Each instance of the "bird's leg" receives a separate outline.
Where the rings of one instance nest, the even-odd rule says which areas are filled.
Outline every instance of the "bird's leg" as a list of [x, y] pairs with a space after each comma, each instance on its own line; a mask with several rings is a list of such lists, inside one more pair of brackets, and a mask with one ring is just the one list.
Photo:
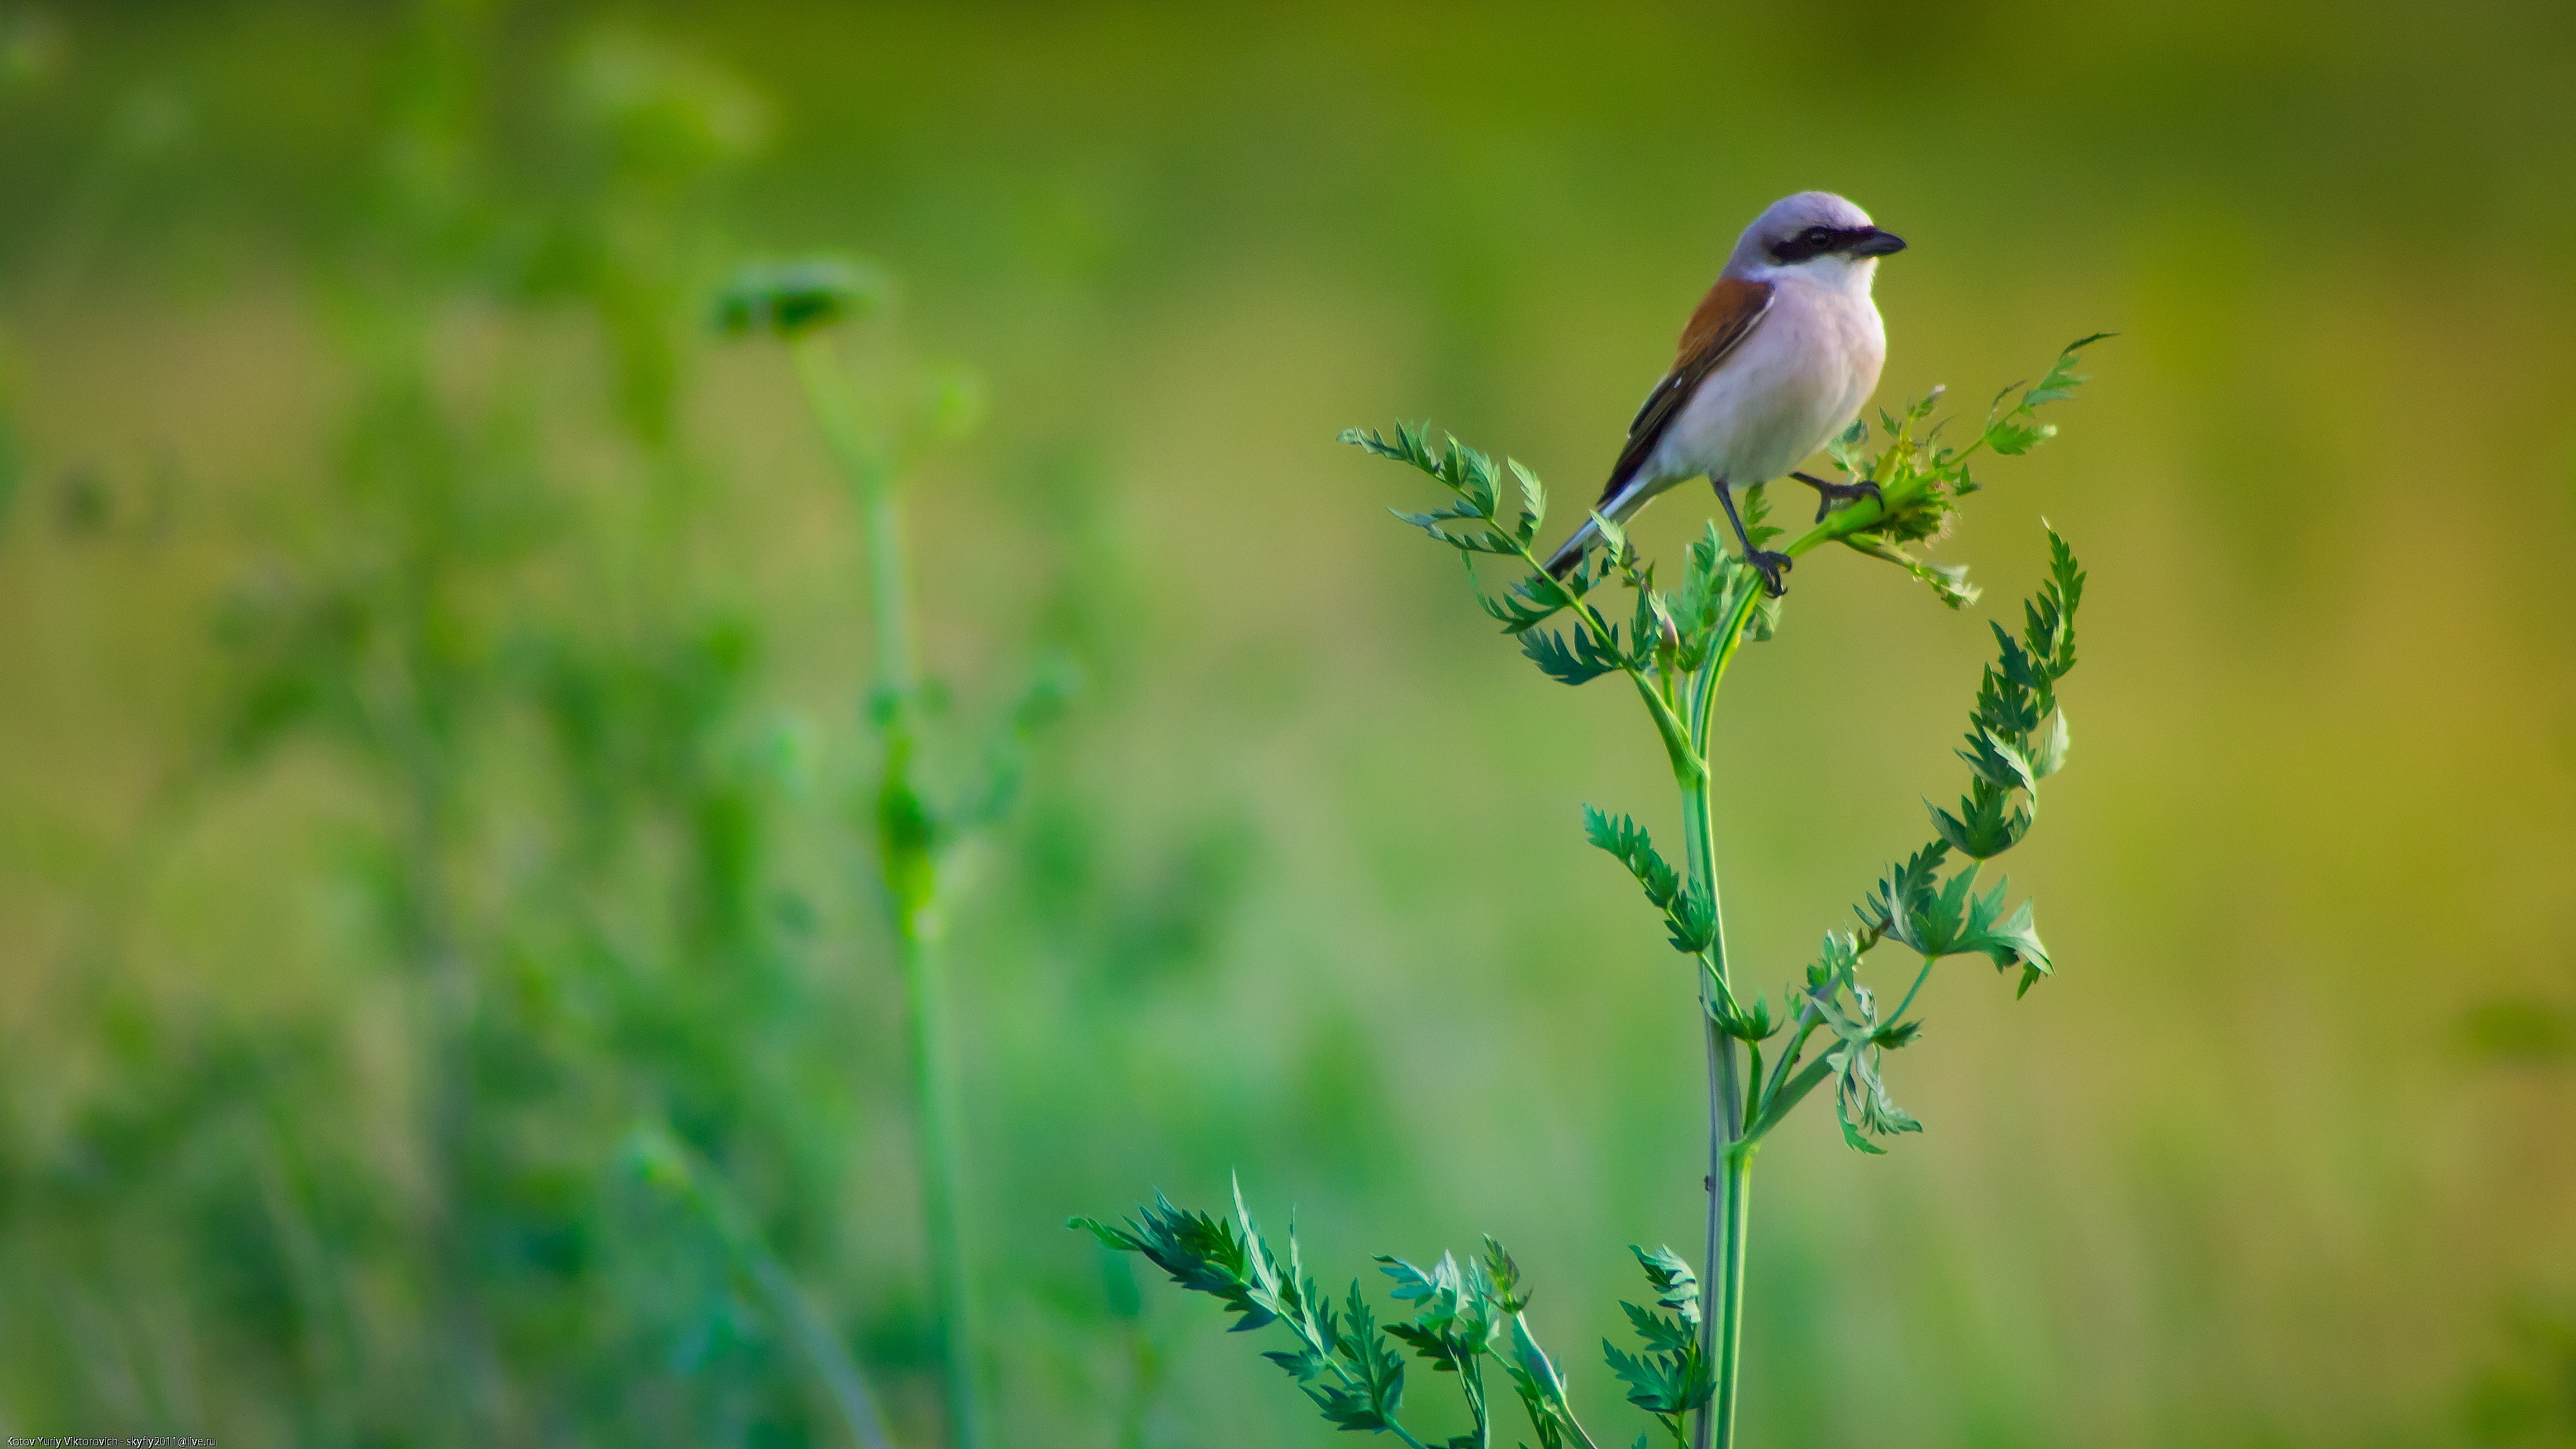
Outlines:
[[1725, 481], [1712, 476], [1711, 482], [1739, 539], [1746, 562], [1760, 574], [1769, 595], [1776, 598], [1785, 595], [1785, 582], [1782, 576], [1792, 567], [1792, 560], [1785, 554], [1757, 549], [1752, 542], [1733, 501], [1730, 488]]
[[1885, 507], [1884, 496], [1877, 484], [1868, 480], [1837, 484], [1800, 472], [1792, 472], [1789, 477], [1818, 491], [1820, 498], [1816, 521], [1821, 522], [1834, 510], [1864, 498], [1875, 498]]

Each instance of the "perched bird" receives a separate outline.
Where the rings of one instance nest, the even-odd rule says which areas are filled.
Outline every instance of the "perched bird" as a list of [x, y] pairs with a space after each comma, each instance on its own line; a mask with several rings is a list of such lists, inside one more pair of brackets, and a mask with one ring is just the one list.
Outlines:
[[[1750, 561], [1774, 596], [1783, 593], [1787, 556], [1755, 549], [1745, 531], [1731, 492], [1787, 475], [1820, 491], [1820, 513], [1876, 491], [1873, 484], [1832, 484], [1791, 469], [1847, 427], [1876, 386], [1885, 353], [1884, 329], [1870, 292], [1878, 258], [1905, 249], [1904, 240], [1875, 226], [1859, 206], [1831, 193], [1810, 190], [1771, 204], [1742, 234], [1723, 271], [1682, 332], [1676, 361], [1638, 412], [1595, 513], [1621, 523], [1676, 483], [1708, 476]], [[1589, 521], [1550, 558], [1549, 571], [1561, 577], [1577, 565], [1598, 529]]]

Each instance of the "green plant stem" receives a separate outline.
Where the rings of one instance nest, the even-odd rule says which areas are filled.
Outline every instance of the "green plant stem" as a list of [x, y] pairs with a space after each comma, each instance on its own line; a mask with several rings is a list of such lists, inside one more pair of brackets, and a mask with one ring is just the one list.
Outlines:
[[925, 1244], [937, 1304], [949, 1437], [953, 1449], [981, 1449], [983, 1434], [975, 1383], [973, 1298], [961, 1222], [955, 1078], [945, 1022], [945, 985], [938, 948], [938, 862], [910, 776], [918, 714], [917, 644], [911, 611], [900, 498], [890, 457], [868, 434], [853, 409], [847, 382], [825, 331], [798, 334], [790, 344], [797, 372], [833, 462], [855, 495], [866, 550], [876, 653], [871, 713], [881, 737], [881, 775], [877, 797], [878, 846], [906, 991], [918, 1110], [917, 1159], [923, 1201]]
[[1832, 1075], [1830, 1057], [1821, 1057], [1767, 1095], [1764, 1105], [1737, 1146], [1738, 1156], [1749, 1154], [1769, 1132], [1817, 1086]]
[[[1674, 710], [1670, 702], [1643, 670], [1630, 663], [1621, 666], [1632, 682], [1664, 742], [1672, 768], [1687, 788], [1692, 780], [1705, 778], [1707, 767], [1704, 747], [1694, 750], [1689, 726]], [[1567, 591], [1578, 626], [1588, 632], [1595, 641], [1615, 656], [1624, 652], [1616, 647], [1616, 630], [1587, 599]], [[1546, 577], [1546, 566], [1524, 541], [1516, 545], [1517, 556], [1537, 575]], [[1498, 537], [1514, 536], [1491, 517]]]
[[[1712, 930], [1701, 973], [1700, 1013], [1708, 1076], [1708, 1209], [1704, 1261], [1715, 1296], [1714, 1311], [1703, 1315], [1702, 1352], [1716, 1379], [1711, 1401], [1696, 1418], [1692, 1439], [1693, 1449], [1728, 1449], [1733, 1444], [1739, 1378], [1750, 1179], [1749, 1153], [1738, 1149], [1747, 1124], [1741, 1045], [1721, 1025], [1737, 1013], [1725, 944], [1722, 901], [1714, 859], [1714, 771], [1704, 763], [1695, 780], [1676, 770], [1683, 797], [1688, 870], [1710, 901]], [[1723, 625], [1691, 694], [1688, 745], [1699, 762], [1712, 762], [1710, 743], [1718, 688], [1756, 605], [1749, 591]]]
[[912, 626], [899, 494], [894, 485], [892, 458], [871, 440], [853, 410], [846, 378], [824, 332], [814, 330], [795, 337], [790, 348], [802, 384], [832, 460], [857, 498], [867, 556], [872, 615], [877, 641], [876, 689], [908, 711], [918, 676], [917, 647]]
[[973, 1449], [983, 1441], [973, 1374], [972, 1299], [959, 1212], [956, 1103], [945, 1019], [945, 996], [936, 941], [908, 931], [900, 937], [907, 990], [920, 1124], [918, 1139], [927, 1244], [935, 1296], [941, 1307], [940, 1338], [946, 1370], [946, 1406], [956, 1449]]
[[1892, 1026], [1903, 1020], [1906, 1012], [1927, 980], [1935, 964], [1935, 958], [1926, 956], [1921, 967], [1906, 993], [1895, 1010], [1887, 1018], [1887, 1024]]
[[1720, 1266], [1722, 1289], [1713, 1321], [1717, 1348], [1710, 1360], [1714, 1367], [1716, 1384], [1710, 1415], [1705, 1416], [1703, 1433], [1715, 1449], [1726, 1449], [1735, 1443], [1743, 1330], [1744, 1290], [1749, 1228], [1749, 1204], [1752, 1155], [1749, 1144], [1745, 1150], [1729, 1150], [1719, 1175], [1723, 1194], [1723, 1249], [1726, 1256]]
[[[1711, 737], [1718, 690], [1759, 599], [1748, 590], [1721, 626], [1708, 661], [1692, 684], [1687, 741], [1671, 751], [1682, 791], [1690, 878], [1704, 887], [1711, 905], [1712, 937], [1702, 962], [1701, 1011], [1709, 1094], [1707, 1231], [1704, 1258], [1715, 1301], [1702, 1320], [1702, 1350], [1715, 1379], [1712, 1400], [1693, 1423], [1692, 1449], [1733, 1449], [1739, 1396], [1752, 1157], [1761, 1136], [1823, 1078], [1815, 1067], [1783, 1083], [1782, 1079], [1813, 1024], [1813, 1010], [1802, 1013], [1793, 1044], [1782, 1053], [1770, 1083], [1752, 1082], [1760, 1097], [1747, 1104], [1744, 1050], [1722, 1025], [1738, 1013], [1725, 949], [1723, 912], [1714, 859], [1715, 816]], [[1786, 547], [1792, 558], [1865, 529], [1911, 496], [1900, 488], [1898, 498], [1865, 498], [1834, 513]], [[1700, 765], [1695, 777], [1680, 766], [1686, 758]]]
[[658, 1124], [647, 1141], [676, 1172], [651, 1174], [651, 1180], [669, 1187], [710, 1230], [732, 1260], [769, 1298], [773, 1314], [788, 1328], [840, 1412], [845, 1426], [862, 1449], [894, 1449], [875, 1394], [845, 1346], [784, 1264], [771, 1251], [720, 1173]]

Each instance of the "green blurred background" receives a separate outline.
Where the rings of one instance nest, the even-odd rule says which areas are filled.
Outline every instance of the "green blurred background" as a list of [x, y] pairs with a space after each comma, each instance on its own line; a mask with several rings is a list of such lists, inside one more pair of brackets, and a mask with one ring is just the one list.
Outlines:
[[[844, 1444], [823, 1386], [743, 1267], [774, 1254], [884, 1394], [906, 1445], [939, 1433], [899, 1000], [852, 804], [870, 769], [858, 539], [777, 349], [710, 337], [706, 298], [742, 257], [845, 248], [902, 278], [903, 303], [851, 345], [880, 397], [971, 367], [988, 416], [913, 477], [922, 605], [962, 777], [984, 724], [1056, 656], [1085, 680], [954, 930], [981, 1360], [1002, 1443], [1311, 1445], [1327, 1432], [1206, 1303], [1133, 1278], [1059, 1223], [1164, 1189], [1213, 1204], [1230, 1168], [1328, 1276], [1503, 1235], [1594, 1422], [1634, 1432], [1589, 1344], [1614, 1327], [1632, 1242], [1696, 1241], [1698, 1072], [1686, 977], [1615, 867], [1580, 841], [1579, 801], [1670, 821], [1669, 782], [1630, 699], [1546, 684], [1489, 631], [1449, 562], [1384, 515], [1425, 490], [1331, 442], [1341, 426], [1426, 415], [1585, 497], [1737, 230], [1779, 193], [1839, 189], [1914, 243], [1881, 271], [1892, 400], [1941, 382], [1980, 400], [2087, 331], [2116, 330], [2051, 446], [1995, 468], [1950, 543], [1990, 591], [1965, 617], [1859, 556], [1817, 556], [1731, 692], [1723, 856], [1738, 954], [1784, 980], [1885, 859], [1918, 842], [1997, 610], [2036, 582], [2044, 513], [2092, 566], [2071, 766], [2017, 867], [2061, 969], [2028, 997], [1954, 963], [1892, 1081], [1929, 1132], [1863, 1160], [1810, 1117], [1763, 1157], [1756, 1207], [1747, 1429], [1757, 1445], [2414, 1445], [2576, 1442], [2573, 673], [2576, 11], [2564, 5], [1295, 7], [491, 4], [0, 5], [0, 1427], [13, 1434], [205, 1433], [235, 1444]], [[692, 1198], [631, 1169], [639, 1140], [685, 1142], [717, 1185]], [[1641, 534], [1668, 556], [1705, 516], [1681, 494]]]

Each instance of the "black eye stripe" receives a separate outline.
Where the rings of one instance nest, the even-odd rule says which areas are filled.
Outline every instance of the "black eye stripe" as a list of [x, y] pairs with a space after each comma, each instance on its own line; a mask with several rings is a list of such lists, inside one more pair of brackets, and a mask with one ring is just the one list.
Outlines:
[[1871, 229], [1866, 227], [1838, 229], [1817, 226], [1807, 228], [1788, 240], [1773, 245], [1769, 251], [1776, 264], [1789, 265], [1841, 249], [1862, 239]]

